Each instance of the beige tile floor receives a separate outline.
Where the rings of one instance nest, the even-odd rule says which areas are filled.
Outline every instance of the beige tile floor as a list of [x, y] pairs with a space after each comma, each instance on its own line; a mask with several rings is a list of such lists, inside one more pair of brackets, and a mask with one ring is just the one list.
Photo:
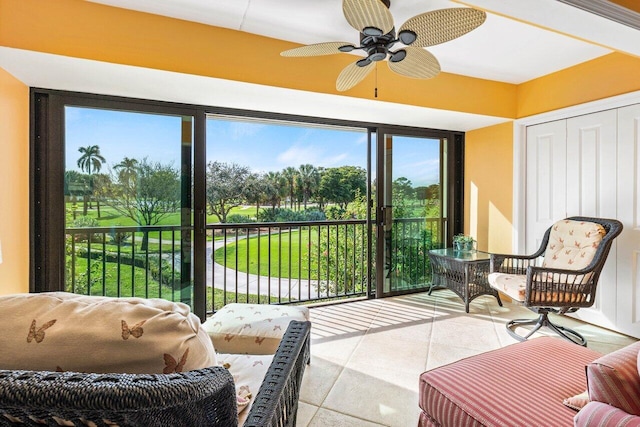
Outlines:
[[[465, 313], [463, 302], [453, 293], [447, 289], [434, 291], [431, 297], [425, 293], [375, 300], [366, 300], [311, 308], [312, 334], [311, 363], [305, 370], [298, 414], [298, 426], [330, 427], [388, 426], [409, 427], [418, 425], [418, 378], [422, 372], [469, 356], [515, 343], [505, 330], [505, 323], [508, 319], [534, 317], [534, 313], [518, 305], [507, 303], [501, 308], [492, 296], [481, 296], [471, 303], [469, 314]], [[560, 324], [574, 328], [587, 338], [589, 347], [602, 353], [609, 353], [636, 340], [566, 317], [558, 320]]]

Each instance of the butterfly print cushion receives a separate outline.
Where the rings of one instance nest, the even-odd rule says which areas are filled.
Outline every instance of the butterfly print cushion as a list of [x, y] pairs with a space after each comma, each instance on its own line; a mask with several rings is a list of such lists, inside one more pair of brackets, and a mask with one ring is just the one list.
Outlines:
[[252, 355], [230, 354], [218, 354], [218, 362], [229, 370], [233, 377], [235, 386], [238, 403], [239, 425], [242, 425], [250, 411], [251, 406], [269, 367], [273, 359], [273, 355]]
[[304, 321], [309, 320], [309, 308], [297, 306], [264, 305], [237, 303], [232, 303], [226, 305], [203, 323], [203, 327], [210, 336], [214, 346], [219, 353], [258, 354], [274, 354], [291, 320]]
[[214, 348], [200, 321], [185, 304], [156, 299], [92, 297], [57, 292], [51, 293], [9, 295], [0, 297], [0, 317], [6, 325], [0, 337], [0, 369], [11, 369], [90, 372], [101, 373], [167, 373], [187, 371], [217, 365]]

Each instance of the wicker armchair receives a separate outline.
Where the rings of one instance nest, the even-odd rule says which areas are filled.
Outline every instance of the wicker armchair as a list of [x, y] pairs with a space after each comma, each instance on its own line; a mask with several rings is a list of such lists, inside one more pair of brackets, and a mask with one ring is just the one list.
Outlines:
[[[94, 374], [90, 373], [0, 370], [0, 426], [57, 426], [61, 425], [132, 426], [237, 426], [235, 389], [232, 376], [225, 368], [217, 366], [183, 373], [169, 374]], [[309, 360], [309, 343], [310, 323], [293, 321], [289, 326], [276, 353], [244, 425], [253, 427], [262, 426], [295, 426], [301, 380], [304, 369]], [[59, 420], [70, 422], [63, 425]]]
[[[594, 304], [598, 281], [614, 239], [621, 233], [623, 226], [618, 220], [586, 217], [570, 217], [555, 224], [546, 231], [539, 249], [531, 255], [515, 255], [491, 254], [489, 281], [492, 286], [540, 315], [537, 319], [518, 319], [509, 321], [506, 326], [509, 334], [520, 342], [526, 340], [543, 326], [548, 327], [567, 340], [585, 346], [586, 342], [583, 336], [574, 330], [552, 323], [549, 317], [549, 313], [563, 314], [573, 312], [582, 307], [588, 307]], [[599, 231], [588, 231], [582, 235], [565, 242], [562, 235], [558, 229], [559, 225], [567, 230], [566, 224], [576, 224]], [[515, 328], [526, 325], [534, 325], [527, 335], [523, 336], [516, 333]], [[585, 234], [587, 237], [582, 248], [579, 241]], [[554, 251], [563, 250], [558, 256]], [[562, 262], [554, 262], [560, 257]], [[543, 256], [545, 261], [540, 265]], [[564, 264], [566, 268], [559, 268]]]

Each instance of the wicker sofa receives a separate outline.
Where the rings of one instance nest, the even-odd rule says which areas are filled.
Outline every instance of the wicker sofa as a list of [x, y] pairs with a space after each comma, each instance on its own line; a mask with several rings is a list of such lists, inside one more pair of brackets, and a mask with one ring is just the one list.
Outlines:
[[[207, 333], [186, 305], [162, 300], [126, 299], [109, 299], [101, 297], [83, 297], [62, 293], [0, 297], [0, 316], [6, 326], [0, 337], [0, 369], [0, 425], [157, 426], [236, 426], [239, 422], [245, 426], [295, 426], [300, 385], [305, 367], [309, 360], [309, 322], [290, 321], [274, 355], [222, 355], [216, 352]], [[251, 394], [241, 396], [251, 404], [240, 414], [239, 383], [252, 385]], [[249, 365], [249, 370], [238, 372], [236, 365]]]
[[[470, 357], [423, 373], [420, 378], [419, 403], [421, 409], [419, 427], [442, 426], [574, 426], [605, 427], [640, 426], [640, 376], [638, 372], [640, 341], [604, 356], [592, 350], [555, 337], [541, 337]], [[582, 398], [586, 389], [589, 399]]]

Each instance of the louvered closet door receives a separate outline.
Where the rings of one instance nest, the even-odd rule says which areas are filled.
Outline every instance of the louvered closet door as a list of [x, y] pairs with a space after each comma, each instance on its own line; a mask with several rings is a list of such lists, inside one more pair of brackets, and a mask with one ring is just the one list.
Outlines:
[[565, 217], [566, 211], [566, 120], [561, 120], [527, 127], [526, 154], [527, 158], [526, 175], [526, 222], [525, 243], [526, 253], [533, 253], [539, 246], [545, 231], [558, 219]]
[[640, 104], [618, 109], [618, 142], [617, 193], [618, 219], [623, 222], [624, 228], [623, 233], [616, 239], [617, 249], [617, 310], [616, 325], [618, 330], [635, 337], [640, 337], [640, 172], [640, 155], [638, 151], [640, 146]]
[[[567, 119], [567, 151], [566, 184], [567, 216], [583, 216], [613, 218], [617, 217], [616, 197], [617, 129], [617, 109], [600, 112]], [[575, 316], [589, 322], [610, 328], [616, 328], [617, 283], [616, 278], [617, 261], [615, 244], [610, 253], [600, 278], [596, 300], [592, 308], [579, 310]]]

